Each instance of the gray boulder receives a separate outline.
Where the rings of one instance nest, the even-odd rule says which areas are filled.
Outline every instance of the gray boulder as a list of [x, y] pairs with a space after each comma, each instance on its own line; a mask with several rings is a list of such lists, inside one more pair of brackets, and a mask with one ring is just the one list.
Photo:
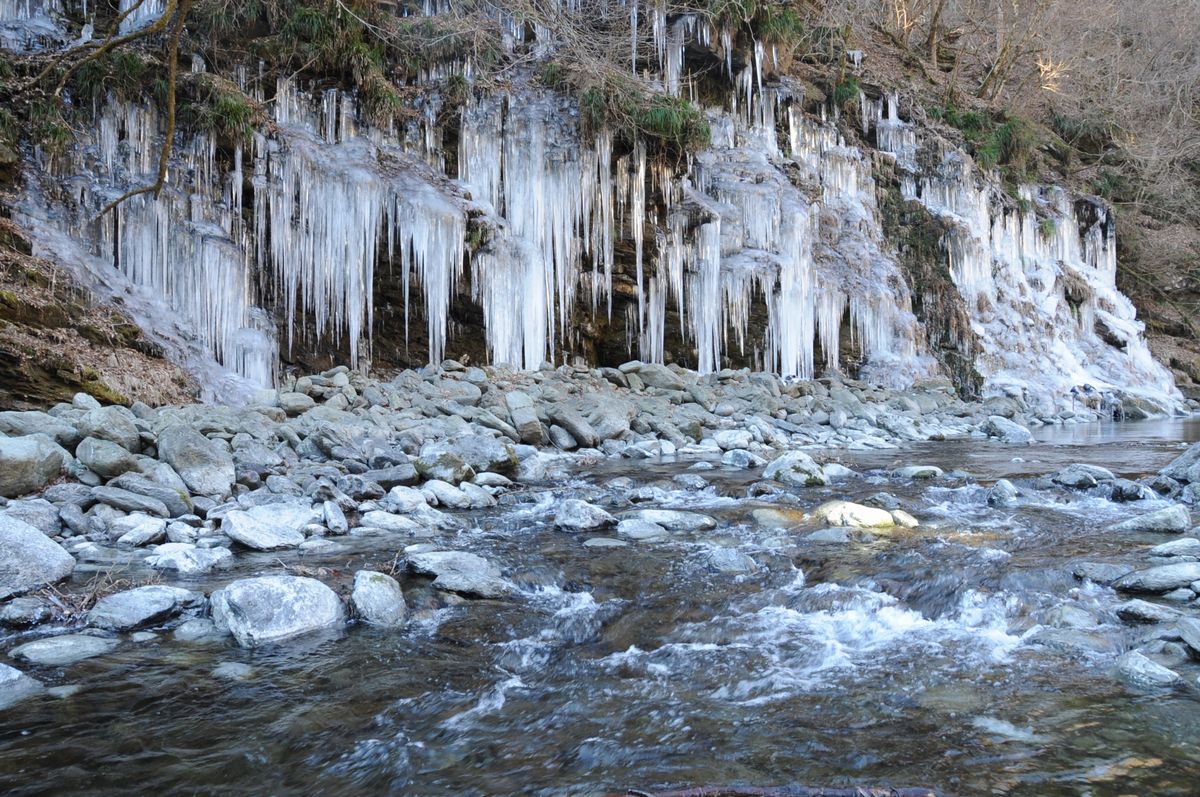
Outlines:
[[255, 647], [320, 630], [340, 627], [344, 621], [344, 608], [334, 591], [321, 582], [311, 578], [279, 575], [237, 580], [211, 595], [212, 619], [217, 628], [231, 633], [242, 647]]
[[1194, 443], [1182, 454], [1161, 470], [1160, 474], [1182, 483], [1187, 483], [1200, 480], [1200, 469], [1197, 469], [1200, 464], [1200, 443]]
[[1114, 588], [1127, 592], [1160, 594], [1184, 587], [1188, 587], [1191, 583], [1200, 579], [1200, 562], [1175, 563], [1135, 571], [1121, 577], [1112, 583]]
[[28, 698], [44, 692], [45, 687], [41, 682], [8, 665], [0, 664], [0, 710], [6, 709]]
[[1200, 621], [1194, 618], [1186, 618], [1178, 621], [1177, 625], [1177, 629], [1184, 644], [1189, 650], [1193, 657], [1200, 658]]
[[502, 578], [500, 569], [493, 563], [475, 554], [459, 551], [430, 551], [408, 554], [408, 565], [414, 572], [435, 576], [433, 586], [441, 590], [485, 598], [500, 598], [514, 590], [512, 584]]
[[481, 472], [514, 473], [519, 464], [511, 443], [506, 440], [483, 434], [470, 434], [435, 443], [431, 443], [422, 447], [417, 466], [418, 471], [422, 470], [421, 462], [435, 460], [443, 454], [450, 454], [468, 465], [473, 472], [470, 477], [451, 479], [438, 475], [432, 477], [458, 483]]
[[1098, 584], [1107, 585], [1134, 571], [1132, 566], [1107, 563], [1084, 562], [1076, 565], [1073, 570], [1073, 575], [1078, 579], [1091, 581]]
[[284, 392], [279, 395], [278, 399], [280, 408], [289, 416], [295, 416], [300, 415], [316, 406], [315, 400], [311, 397], [303, 393], [295, 392]]
[[19, 520], [0, 514], [0, 600], [50, 584], [55, 583], [70, 576], [75, 566], [75, 559], [64, 549], [38, 530]]
[[10, 655], [37, 665], [50, 666], [67, 666], [80, 661], [109, 653], [118, 646], [119, 640], [82, 634], [70, 634], [35, 640], [16, 647], [10, 651]]
[[1073, 464], [1052, 475], [1051, 480], [1060, 485], [1074, 489], [1089, 489], [1096, 486], [1100, 482], [1112, 482], [1115, 478], [1111, 471], [1101, 467], [1084, 464]]
[[149, 516], [139, 512], [128, 516], [114, 520], [108, 526], [108, 534], [110, 538], [115, 540], [120, 547], [138, 547], [160, 541], [165, 537], [166, 523], [165, 519]]
[[1139, 599], [1135, 599], [1116, 606], [1116, 613], [1122, 620], [1132, 623], [1159, 623], [1172, 621], [1180, 616], [1180, 611]]
[[617, 532], [620, 536], [635, 540], [645, 541], [663, 539], [669, 536], [670, 532], [659, 524], [637, 518], [628, 518], [620, 521], [617, 526]]
[[39, 411], [20, 412], [16, 411], [0, 412], [0, 432], [10, 437], [21, 437], [40, 433], [49, 436], [59, 445], [67, 449], [72, 449], [80, 442], [81, 437], [74, 425], [61, 418]]
[[75, 453], [76, 458], [85, 466], [104, 479], [110, 479], [137, 468], [137, 461], [133, 454], [119, 444], [96, 437], [87, 437], [79, 443]]
[[819, 465], [807, 454], [801, 451], [792, 451], [784, 454], [769, 463], [763, 473], [764, 478], [775, 480], [791, 486], [801, 487], [810, 486], [819, 486], [827, 484], [828, 478]]
[[140, 432], [130, 411], [123, 407], [109, 406], [85, 412], [76, 423], [79, 434], [85, 438], [90, 437], [110, 441], [133, 453], [141, 451]]
[[223, 497], [228, 495], [236, 478], [232, 456], [220, 446], [189, 426], [182, 424], [167, 426], [158, 436], [158, 453], [160, 458], [171, 466], [182, 479], [192, 493], [206, 496]]
[[1149, 550], [1149, 555], [1158, 557], [1191, 556], [1200, 557], [1200, 539], [1191, 537], [1172, 540], [1155, 546]]
[[1155, 662], [1137, 651], [1129, 651], [1118, 658], [1116, 664], [1118, 673], [1123, 680], [1136, 687], [1145, 688], [1158, 688], [1170, 686], [1178, 682], [1181, 678], [1177, 673]]
[[686, 390], [686, 385], [680, 376], [665, 365], [643, 363], [634, 371], [646, 386], [667, 390], [680, 391]]
[[59, 509], [48, 501], [42, 498], [12, 501], [2, 510], [2, 514], [8, 517], [17, 519], [37, 529], [48, 536], [58, 536], [62, 531], [62, 523]]
[[1190, 514], [1186, 506], [1176, 504], [1171, 506], [1133, 518], [1113, 526], [1110, 530], [1118, 532], [1148, 532], [1177, 533], [1186, 531], [1191, 527]]
[[138, 512], [162, 518], [170, 516], [171, 512], [163, 502], [155, 498], [116, 487], [104, 486], [93, 488], [92, 496], [96, 501], [126, 512]]
[[208, 572], [216, 568], [230, 564], [232, 560], [232, 552], [225, 547], [199, 548], [196, 544], [170, 542], [159, 546], [145, 560], [147, 564], [155, 569], [176, 571], [180, 575], [194, 575]]
[[598, 528], [615, 524], [616, 520], [611, 514], [601, 508], [578, 499], [567, 499], [562, 504], [556, 514], [554, 522], [557, 527], [572, 532], [592, 530]]
[[[127, 473], [109, 481], [108, 488], [116, 488], [161, 502], [167, 509], [169, 517], [180, 517], [194, 512], [194, 507], [187, 493], [186, 485], [176, 478], [172, 486], [134, 473]], [[170, 477], [175, 475], [168, 466], [159, 464], [158, 468], [170, 472]]]
[[53, 618], [53, 612], [48, 601], [33, 597], [20, 597], [9, 600], [0, 609], [0, 625], [11, 628], [26, 628], [46, 622]]
[[324, 512], [316, 510], [309, 503], [289, 502], [263, 505], [245, 510], [234, 510], [227, 513], [222, 520], [221, 530], [234, 541], [252, 549], [266, 551], [297, 547], [305, 541], [304, 526], [321, 522]]
[[69, 457], [63, 448], [44, 435], [36, 434], [22, 437], [0, 438], [0, 496], [12, 498], [42, 490], [61, 473]]
[[505, 402], [513, 427], [517, 430], [521, 443], [543, 446], [549, 441], [548, 435], [537, 414], [533, 400], [525, 393], [513, 390], [505, 394]]
[[563, 429], [565, 429], [579, 446], [590, 448], [598, 445], [600, 438], [596, 431], [582, 414], [574, 407], [564, 404], [557, 404], [548, 407], [547, 412], [551, 420]]
[[981, 431], [990, 437], [998, 438], [1002, 442], [1016, 444], [1028, 444], [1032, 442], [1032, 433], [1025, 427], [999, 415], [992, 415], [981, 427]]
[[356, 573], [351, 597], [351, 601], [355, 614], [367, 624], [386, 626], [397, 626], [404, 624], [407, 608], [402, 591], [397, 581], [386, 574], [374, 571], [363, 570]]
[[451, 483], [456, 483], [473, 478], [475, 473], [468, 463], [460, 456], [450, 451], [431, 449], [428, 454], [423, 450], [422, 454], [413, 463], [417, 472], [426, 479], [433, 479]]
[[116, 593], [102, 597], [87, 614], [87, 621], [89, 625], [110, 630], [125, 631], [160, 622], [177, 614], [185, 607], [195, 605], [203, 601], [203, 597], [185, 589], [161, 585], [149, 585]]
[[642, 509], [621, 514], [622, 520], [636, 520], [643, 521], [658, 525], [670, 532], [693, 532], [711, 530], [716, 528], [717, 524], [716, 520], [709, 516], [699, 513], [660, 509]]

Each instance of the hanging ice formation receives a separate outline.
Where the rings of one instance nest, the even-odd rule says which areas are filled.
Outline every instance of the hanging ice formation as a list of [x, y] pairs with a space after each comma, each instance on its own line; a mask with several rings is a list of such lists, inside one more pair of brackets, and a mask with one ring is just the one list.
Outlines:
[[[401, 129], [376, 129], [359, 117], [353, 98], [337, 90], [311, 92], [281, 80], [271, 93], [243, 75], [242, 88], [271, 107], [275, 124], [222, 167], [211, 138], [199, 134], [179, 143], [165, 191], [132, 199], [96, 224], [91, 219], [102, 206], [131, 187], [152, 182], [162, 125], [148, 105], [106, 102], [66, 162], [49, 163], [67, 190], [32, 190], [25, 210], [40, 245], [129, 295], [154, 294], [172, 316], [147, 310], [142, 316], [193, 359], [198, 349], [255, 384], [271, 384], [281, 349], [330, 338], [355, 366], [371, 349], [376, 283], [385, 278], [403, 287], [406, 314], [420, 303], [429, 360], [445, 356], [452, 302], [474, 301], [482, 310], [490, 361], [528, 369], [562, 360], [580, 344], [580, 312], [624, 331], [631, 353], [650, 361], [681, 360], [711, 373], [736, 360], [801, 378], [841, 367], [845, 351], [854, 351], [861, 375], [897, 387], [936, 373], [925, 330], [912, 311], [912, 292], [880, 221], [873, 154], [843, 141], [837, 126], [805, 113], [802, 91], [785, 79], [768, 81], [777, 55], [761, 42], [735, 52], [737, 36], [697, 15], [669, 13], [663, 0], [616, 0], [604, 13], [632, 23], [629, 66], [673, 95], [698, 99], [684, 67], [687, 47], [707, 49], [733, 86], [724, 107], [706, 109], [712, 144], [671, 169], [638, 141], [616, 153], [610, 131], [584, 133], [576, 105], [513, 69], [506, 91], [475, 95], [462, 110], [457, 154], [442, 152], [438, 93], [427, 94]], [[1170, 377], [1149, 355], [1129, 301], [1115, 291], [1113, 229], [1102, 205], [1048, 188], [1023, 188], [1026, 209], [1015, 207], [960, 151], [945, 149], [931, 174], [918, 167], [919, 136], [899, 115], [894, 98], [862, 99], [863, 132], [894, 158], [903, 193], [949, 223], [944, 243], [956, 288], [984, 352], [975, 365], [994, 391], [1022, 388], [1050, 395], [1082, 382], [1172, 392]], [[554, 32], [493, 7], [506, 48], [529, 47], [535, 59], [555, 51]], [[416, 83], [433, 86], [453, 74], [472, 79], [472, 64], [467, 60], [425, 67]], [[464, 275], [467, 213], [484, 233]], [[128, 24], [146, 24], [161, 12], [161, 3], [147, 0]], [[422, 0], [426, 15], [451, 12], [452, 0]], [[164, 331], [174, 323], [190, 327], [194, 345]], [[89, 253], [68, 255], [67, 238], [88, 242]], [[23, 9], [46, 8], [57, 0], [15, 0]], [[555, 0], [562, 14], [578, 10], [580, 0]], [[409, 298], [410, 274], [422, 295]]]
[[1131, 301], [1117, 290], [1115, 226], [1101, 200], [1074, 196], [1055, 186], [1021, 185], [1017, 202], [1006, 196], [998, 181], [984, 175], [964, 152], [934, 144], [940, 164], [929, 173], [917, 170], [917, 129], [899, 119], [894, 95], [876, 102], [863, 99], [864, 124], [874, 128], [879, 148], [896, 155], [904, 193], [949, 224], [943, 241], [953, 281], [962, 296], [984, 351], [974, 364], [993, 391], [1062, 397], [1071, 387], [1089, 384], [1099, 389], [1121, 388], [1162, 398], [1178, 395], [1169, 372], [1153, 359]]
[[62, 0], [0, 0], [0, 47], [19, 52], [34, 50], [61, 39], [64, 34], [58, 20], [63, 13]]

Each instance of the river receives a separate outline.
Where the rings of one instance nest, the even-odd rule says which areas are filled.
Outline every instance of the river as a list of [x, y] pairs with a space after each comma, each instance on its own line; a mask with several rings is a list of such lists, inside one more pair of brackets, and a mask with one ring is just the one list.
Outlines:
[[[771, 493], [748, 498], [754, 471], [692, 470], [693, 462], [609, 461], [577, 472], [569, 482], [525, 485], [495, 509], [468, 515], [473, 528], [442, 540], [496, 560], [521, 590], [511, 601], [444, 601], [418, 576], [402, 577], [413, 620], [401, 633], [353, 626], [343, 633], [254, 650], [173, 641], [170, 632], [69, 667], [33, 673], [49, 684], [78, 684], [73, 697], [24, 702], [0, 714], [0, 792], [8, 794], [575, 795], [717, 783], [926, 786], [943, 795], [1195, 795], [1200, 758], [1196, 662], [1177, 665], [1187, 687], [1140, 692], [1113, 676], [1114, 659], [1148, 631], [1119, 622], [1113, 611], [1121, 596], [1071, 576], [1079, 561], [1140, 563], [1162, 535], [1110, 533], [1109, 524], [1166, 503], [1150, 499], [1127, 505], [1033, 482], [1073, 461], [1096, 464], [1133, 479], [1154, 472], [1200, 436], [1200, 421], [1177, 420], [1043, 429], [1034, 445], [1016, 448], [978, 439], [932, 443], [875, 453], [824, 452], [864, 475], [831, 486], [801, 490], [799, 506]], [[551, 525], [555, 505], [566, 496], [619, 504], [629, 496], [643, 505], [702, 511], [720, 520], [717, 530], [623, 547], [588, 547]], [[832, 497], [860, 501], [882, 490], [893, 494], [923, 525], [858, 543], [813, 542], [755, 519], [754, 509], [810, 508]], [[266, 555], [238, 558], [237, 575], [299, 567], [343, 586], [364, 565], [387, 570], [397, 557], [394, 539], [357, 539], [334, 556]], [[1003, 509], [987, 505], [985, 488], [1000, 476], [1014, 480], [1026, 495]], [[943, 480], [913, 481], [886, 475], [894, 466], [935, 464], [950, 472]], [[710, 485], [697, 491], [672, 480], [680, 474], [700, 474]], [[219, 581], [189, 583], [207, 591]]]

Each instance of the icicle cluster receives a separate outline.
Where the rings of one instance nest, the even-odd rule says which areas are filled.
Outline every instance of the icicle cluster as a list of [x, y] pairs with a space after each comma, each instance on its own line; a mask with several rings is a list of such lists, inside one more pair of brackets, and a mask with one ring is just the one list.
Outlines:
[[1059, 187], [1023, 185], [1015, 201], [1006, 195], [997, 178], [985, 176], [964, 152], [942, 147], [940, 166], [931, 173], [921, 173], [916, 167], [917, 130], [899, 119], [894, 95], [881, 102], [862, 101], [867, 124], [874, 127], [879, 147], [896, 155], [906, 193], [948, 224], [943, 241], [953, 280], [962, 297], [985, 353], [975, 364], [992, 390], [1044, 396], [1064, 395], [1071, 387], [1089, 384], [1098, 388], [1133, 388], [1163, 397], [1176, 394], [1170, 374], [1151, 356], [1131, 302], [1116, 289], [1115, 227], [1099, 199], [1074, 199]]
[[62, 0], [0, 0], [0, 48], [21, 52], [25, 52], [37, 49], [49, 43], [61, 41], [64, 32], [58, 21], [63, 12]]

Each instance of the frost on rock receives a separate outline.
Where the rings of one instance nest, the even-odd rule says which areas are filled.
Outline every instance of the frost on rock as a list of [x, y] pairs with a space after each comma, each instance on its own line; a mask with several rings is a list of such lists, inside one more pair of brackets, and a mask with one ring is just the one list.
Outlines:
[[0, 48], [21, 52], [34, 51], [62, 41], [65, 34], [59, 20], [64, 11], [62, 0], [0, 0]]

